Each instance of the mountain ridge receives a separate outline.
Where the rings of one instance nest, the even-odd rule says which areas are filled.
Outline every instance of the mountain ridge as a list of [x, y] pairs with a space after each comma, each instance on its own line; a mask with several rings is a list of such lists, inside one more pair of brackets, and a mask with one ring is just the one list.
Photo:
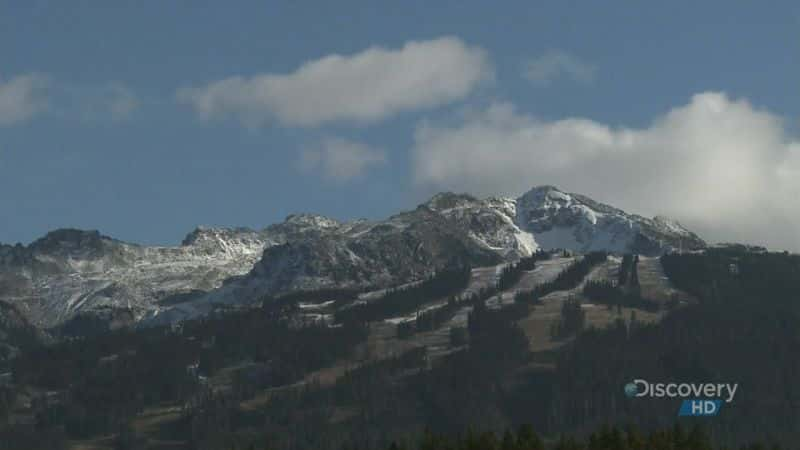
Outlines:
[[304, 213], [288, 215], [284, 221], [256, 230], [248, 228], [196, 227], [176, 246], [146, 246], [113, 239], [95, 230], [58, 229], [26, 246], [0, 245], [0, 299], [13, 304], [33, 323], [44, 328], [61, 325], [83, 314], [120, 308], [129, 311], [134, 320], [191, 316], [208, 310], [211, 305], [249, 303], [264, 297], [299, 290], [338, 288], [375, 289], [417, 280], [449, 265], [492, 265], [521, 258], [541, 249], [561, 248], [583, 252], [595, 250], [653, 255], [676, 249], [698, 249], [707, 246], [703, 240], [674, 221], [661, 217], [647, 218], [595, 201], [584, 195], [567, 193], [551, 185], [537, 186], [517, 198], [492, 197], [479, 199], [469, 194], [441, 192], [415, 208], [380, 220], [340, 221], [320, 215]]

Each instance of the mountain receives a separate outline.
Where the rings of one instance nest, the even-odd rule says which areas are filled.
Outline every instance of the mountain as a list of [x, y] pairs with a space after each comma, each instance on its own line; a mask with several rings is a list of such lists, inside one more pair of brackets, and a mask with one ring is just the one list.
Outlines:
[[[266, 231], [270, 235], [301, 223], [324, 223], [325, 227], [311, 226], [303, 228], [302, 232], [280, 235], [287, 239], [284, 243], [266, 248], [262, 257], [247, 275], [228, 279], [221, 288], [210, 292], [198, 299], [158, 311], [158, 321], [167, 322], [208, 312], [215, 304], [237, 304], [257, 301], [267, 296], [286, 293], [291, 291], [336, 288], [378, 289], [423, 278], [440, 269], [457, 265], [490, 265], [502, 263], [509, 252], [489, 247], [469, 234], [446, 216], [424, 204], [414, 210], [401, 213], [381, 221], [360, 221], [341, 223], [319, 216], [291, 216], [282, 224], [270, 226]], [[519, 252], [516, 256], [530, 252]]]
[[[578, 194], [565, 193], [552, 186], [535, 187], [518, 199], [498, 198], [478, 199], [467, 194], [439, 193], [413, 211], [401, 213], [382, 221], [361, 221], [342, 223], [316, 216], [303, 216], [303, 222], [325, 223], [325, 227], [308, 227], [306, 233], [266, 249], [263, 256], [246, 276], [231, 278], [221, 288], [167, 310], [158, 310], [160, 321], [168, 322], [206, 313], [218, 304], [238, 304], [292, 291], [339, 287], [373, 289], [414, 281], [452, 264], [488, 265], [527, 256], [539, 249], [563, 248], [583, 252], [597, 250], [655, 255], [674, 249], [697, 249], [706, 246], [702, 240], [676, 222], [660, 217], [650, 219], [633, 215]], [[293, 215], [285, 223], [270, 228], [284, 227], [299, 219]]]
[[399, 213], [384, 220], [343, 222], [313, 214], [293, 214], [284, 221], [259, 231], [242, 228], [199, 228], [188, 234], [179, 247], [150, 247], [118, 241], [94, 231], [56, 230], [27, 246], [0, 246], [0, 299], [15, 305], [33, 324], [42, 327], [96, 322], [97, 317], [111, 328], [144, 319], [167, 322], [203, 313], [217, 304], [242, 304], [292, 291], [331, 288], [377, 289], [422, 278], [441, 268], [460, 264], [491, 265], [529, 255], [539, 249], [561, 248], [579, 251], [603, 250], [654, 255], [673, 249], [702, 249], [706, 243], [676, 222], [660, 217], [651, 219], [631, 214], [580, 195], [563, 192], [552, 186], [537, 186], [517, 199], [503, 198], [478, 199], [466, 194], [440, 193], [413, 210]]
[[248, 272], [260, 257], [265, 247], [274, 243], [261, 233], [245, 229], [198, 228], [187, 236], [182, 245], [175, 247], [150, 247], [127, 243], [110, 238], [97, 232], [68, 229], [56, 230], [27, 246], [0, 245], [0, 299], [15, 305], [31, 322], [40, 327], [49, 328], [66, 322], [88, 311], [127, 310], [133, 320], [140, 318], [146, 311], [193, 293], [209, 291], [219, 287], [224, 279]]
[[560, 248], [583, 252], [602, 250], [618, 253], [635, 253], [652, 256], [671, 250], [704, 248], [707, 244], [703, 240], [676, 222], [660, 216], [651, 219], [628, 213], [614, 207], [597, 202], [583, 195], [564, 192], [553, 186], [538, 186], [516, 199], [498, 198], [479, 200], [468, 195], [447, 193], [436, 195], [423, 206], [435, 211], [447, 218], [478, 242], [510, 258], [529, 254], [537, 249], [549, 249]]
[[688, 250], [704, 248], [707, 244], [695, 234], [686, 229], [677, 222], [661, 216], [650, 219], [637, 215], [627, 213], [619, 209], [597, 202], [583, 195], [563, 192], [552, 186], [541, 186], [531, 190], [516, 200], [517, 209], [516, 222], [520, 228], [534, 235], [537, 243], [544, 248], [565, 248], [583, 252], [595, 250], [603, 250], [620, 253], [635, 253], [652, 256], [671, 250]]

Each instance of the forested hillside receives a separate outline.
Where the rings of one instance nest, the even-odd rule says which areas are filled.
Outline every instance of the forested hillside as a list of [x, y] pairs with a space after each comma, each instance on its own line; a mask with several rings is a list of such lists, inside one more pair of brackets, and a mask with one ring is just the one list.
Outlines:
[[[672, 284], [691, 294], [693, 301], [654, 305], [638, 293], [637, 256], [619, 258], [598, 252], [581, 256], [532, 290], [518, 291], [514, 303], [487, 302], [518, 285], [521, 279], [537, 275], [548, 256], [540, 255], [496, 269], [496, 278], [487, 285], [473, 285], [477, 272], [461, 267], [444, 270], [422, 282], [382, 292], [364, 303], [358, 291], [311, 291], [265, 300], [260, 308], [224, 310], [178, 326], [124, 330], [33, 348], [12, 360], [13, 381], [0, 388], [0, 448], [67, 448], [71, 442], [93, 442], [101, 448], [158, 448], [164, 442], [195, 449], [261, 448], [292, 449], [484, 449], [682, 449], [737, 448], [752, 441], [795, 448], [800, 421], [800, 397], [792, 382], [800, 367], [796, 353], [800, 340], [800, 258], [794, 255], [726, 247], [699, 253], [665, 255], [660, 261]], [[627, 398], [621, 388], [636, 377], [656, 381], [739, 383], [738, 396], [714, 418], [677, 418], [679, 399]], [[520, 323], [549, 302], [560, 302], [552, 331], [556, 346], [535, 353]], [[406, 332], [384, 334], [394, 326], [385, 320], [444, 301], [444, 305], [419, 315]], [[440, 330], [450, 335], [449, 348], [432, 353], [425, 342], [431, 332]], [[597, 326], [585, 316], [595, 306], [616, 319], [608, 326]], [[659, 321], [641, 321], [651, 307], [664, 313]], [[327, 319], [314, 319], [312, 312], [333, 310]], [[467, 310], [467, 320], [460, 326], [454, 314]], [[549, 295], [569, 290], [567, 299]]]

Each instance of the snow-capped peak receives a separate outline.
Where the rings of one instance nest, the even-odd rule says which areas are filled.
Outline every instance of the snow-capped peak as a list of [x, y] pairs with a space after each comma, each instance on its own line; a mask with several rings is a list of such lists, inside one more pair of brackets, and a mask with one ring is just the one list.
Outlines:
[[517, 200], [517, 223], [521, 229], [531, 232], [540, 246], [546, 248], [561, 247], [580, 251], [597, 250], [606, 250], [616, 252], [629, 252], [649, 254], [659, 254], [671, 248], [684, 247], [700, 248], [706, 245], [703, 241], [676, 222], [660, 216], [652, 219], [641, 217], [601, 203], [583, 195], [564, 192], [553, 186], [547, 185], [533, 188]]
[[544, 185], [534, 187], [517, 199], [517, 203], [525, 208], [532, 209], [536, 208], [553, 209], [559, 209], [563, 207], [569, 207], [574, 201], [572, 195], [566, 193], [551, 185]]
[[442, 211], [472, 205], [479, 201], [476, 198], [468, 194], [458, 194], [450, 192], [443, 192], [435, 195], [423, 205], [434, 211]]
[[286, 217], [284, 224], [297, 226], [307, 228], [311, 228], [326, 229], [337, 228], [341, 226], [340, 222], [334, 219], [322, 215], [303, 213], [298, 214], [292, 214]]
[[139, 318], [146, 316], [172, 317], [163, 310], [194, 302], [243, 302], [296, 289], [387, 286], [419, 279], [451, 264], [485, 265], [516, 259], [542, 249], [564, 248], [580, 251], [602, 250], [656, 255], [672, 248], [691, 249], [704, 247], [703, 241], [676, 222], [662, 217], [643, 218], [550, 185], [535, 187], [518, 198], [476, 198], [466, 194], [440, 193], [414, 210], [397, 214], [384, 220], [343, 222], [315, 214], [290, 214], [284, 222], [259, 230], [240, 228], [199, 227], [187, 235], [180, 246], [156, 247], [131, 244], [106, 237], [95, 231], [57, 230], [28, 246], [0, 246], [0, 280], [14, 280], [11, 284], [0, 285], [0, 300], [16, 303], [34, 324], [46, 326], [60, 325], [78, 314], [106, 309], [123, 309]]

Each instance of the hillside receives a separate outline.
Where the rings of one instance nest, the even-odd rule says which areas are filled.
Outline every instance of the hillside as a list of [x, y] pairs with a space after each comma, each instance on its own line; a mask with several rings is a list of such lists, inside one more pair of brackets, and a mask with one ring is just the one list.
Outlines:
[[141, 321], [164, 323], [205, 314], [220, 305], [245, 305], [293, 291], [338, 288], [374, 290], [422, 279], [440, 269], [453, 265], [486, 266], [517, 260], [541, 249], [563, 248], [581, 252], [597, 250], [659, 255], [672, 249], [697, 249], [705, 246], [702, 240], [676, 223], [663, 218], [647, 219], [594, 201], [583, 195], [565, 193], [552, 186], [538, 186], [516, 199], [492, 198], [481, 200], [465, 194], [441, 193], [410, 211], [402, 212], [384, 220], [343, 222], [312, 214], [291, 215], [284, 221], [257, 231], [243, 228], [199, 228], [188, 234], [179, 247], [150, 247], [120, 241], [93, 231], [65, 229], [54, 231], [27, 246], [0, 245], [0, 300], [13, 304], [32, 323], [41, 328], [68, 327], [70, 334], [125, 326]]

